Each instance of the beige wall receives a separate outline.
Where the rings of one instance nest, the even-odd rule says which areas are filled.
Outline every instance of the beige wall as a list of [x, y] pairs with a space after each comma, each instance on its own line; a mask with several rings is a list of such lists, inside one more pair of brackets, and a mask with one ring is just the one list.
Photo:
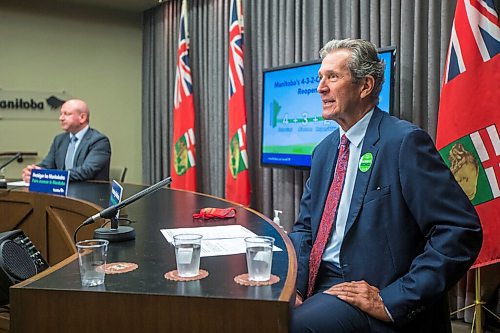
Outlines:
[[[11, 91], [58, 92], [64, 91], [70, 95], [87, 101], [91, 111], [91, 126], [108, 135], [112, 146], [112, 165], [124, 165], [128, 167], [127, 182], [142, 182], [141, 123], [141, 101], [142, 13], [115, 12], [103, 9], [69, 6], [62, 3], [55, 5], [45, 4], [41, 1], [31, 1], [30, 5], [2, 1], [0, 5], [0, 89]], [[21, 166], [16, 162], [5, 169], [6, 178], [20, 177], [20, 171], [25, 164], [35, 162], [44, 157], [54, 136], [61, 132], [57, 118], [59, 114], [55, 113], [52, 119], [46, 120], [32, 120], [0, 119], [0, 151], [36, 151], [39, 155], [37, 159], [26, 159]], [[0, 159], [1, 165], [6, 159]]]

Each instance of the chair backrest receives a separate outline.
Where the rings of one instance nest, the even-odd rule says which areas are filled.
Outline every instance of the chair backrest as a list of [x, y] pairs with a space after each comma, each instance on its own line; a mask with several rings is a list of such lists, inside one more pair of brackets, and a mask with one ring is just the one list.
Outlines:
[[127, 171], [127, 167], [123, 166], [111, 166], [110, 169], [110, 180], [116, 180], [120, 182], [124, 182]]

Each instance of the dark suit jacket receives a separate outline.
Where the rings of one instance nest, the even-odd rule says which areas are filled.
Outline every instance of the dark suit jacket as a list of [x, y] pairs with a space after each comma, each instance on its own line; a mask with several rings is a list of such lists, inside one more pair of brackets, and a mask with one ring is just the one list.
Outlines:
[[[364, 280], [380, 289], [380, 295], [393, 318], [396, 324], [386, 324], [369, 317], [373, 332], [445, 332], [450, 323], [446, 313], [446, 292], [467, 270], [476, 258], [482, 243], [482, 230], [475, 210], [436, 150], [432, 141], [426, 132], [409, 123], [390, 116], [376, 108], [369, 123], [363, 143], [361, 156], [370, 151], [373, 155], [373, 163], [368, 171], [362, 172], [358, 169], [343, 242], [340, 253], [340, 262], [345, 281]], [[338, 129], [322, 141], [313, 152], [311, 171], [302, 196], [299, 216], [290, 236], [297, 252], [298, 264], [297, 288], [305, 296], [307, 287], [309, 254], [316, 237], [329, 187], [333, 177], [339, 139]]]
[[[70, 170], [70, 181], [101, 180], [109, 180], [109, 173], [111, 153], [110, 143], [108, 138], [95, 129], [89, 128], [82, 139], [75, 153], [74, 160], [74, 167]], [[43, 168], [65, 170], [65, 158], [70, 138], [69, 133], [61, 133], [54, 138], [48, 154], [42, 162], [37, 165]]]

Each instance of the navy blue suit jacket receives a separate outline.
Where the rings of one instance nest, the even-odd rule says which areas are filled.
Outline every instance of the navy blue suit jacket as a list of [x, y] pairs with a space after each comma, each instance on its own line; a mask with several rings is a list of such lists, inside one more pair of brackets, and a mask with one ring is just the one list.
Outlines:
[[[373, 162], [369, 170], [363, 172], [358, 169], [343, 241], [340, 252], [340, 262], [345, 281], [364, 280], [379, 289], [385, 305], [394, 319], [394, 324], [383, 323], [370, 317], [370, 323], [373, 332], [440, 332], [449, 321], [443, 312], [447, 290], [461, 278], [478, 255], [482, 242], [482, 230], [475, 210], [447, 167], [444, 163], [427, 133], [408, 122], [397, 119], [376, 108], [369, 123], [363, 143], [361, 156], [369, 151], [373, 156]], [[316, 237], [328, 191], [333, 177], [339, 139], [338, 129], [323, 140], [313, 151], [311, 171], [301, 200], [299, 216], [290, 235], [297, 253], [298, 263], [297, 289], [305, 296], [307, 288], [309, 254]]]
[[[111, 153], [110, 143], [108, 138], [95, 129], [89, 128], [79, 144], [74, 156], [74, 167], [70, 170], [70, 181], [100, 180], [109, 180], [109, 173]], [[56, 136], [53, 141], [48, 154], [43, 161], [37, 165], [43, 168], [65, 170], [65, 159], [70, 139], [70, 134], [66, 132]]]

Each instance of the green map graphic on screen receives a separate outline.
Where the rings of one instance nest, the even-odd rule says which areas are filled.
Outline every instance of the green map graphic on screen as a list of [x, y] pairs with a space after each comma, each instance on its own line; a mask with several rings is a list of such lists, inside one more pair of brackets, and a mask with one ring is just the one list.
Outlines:
[[[316, 145], [315, 140], [312, 136], [312, 133], [318, 131], [318, 128], [323, 129], [327, 126], [331, 130], [329, 122], [324, 120], [322, 116], [311, 116], [305, 111], [297, 111], [288, 109], [285, 113], [282, 106], [278, 100], [273, 99], [269, 106], [269, 126], [278, 132], [282, 133], [281, 140], [272, 144], [263, 145], [263, 151], [267, 153], [293, 154], [304, 155], [310, 155]], [[294, 138], [299, 131], [302, 135], [311, 137], [311, 142], [294, 143]]]

